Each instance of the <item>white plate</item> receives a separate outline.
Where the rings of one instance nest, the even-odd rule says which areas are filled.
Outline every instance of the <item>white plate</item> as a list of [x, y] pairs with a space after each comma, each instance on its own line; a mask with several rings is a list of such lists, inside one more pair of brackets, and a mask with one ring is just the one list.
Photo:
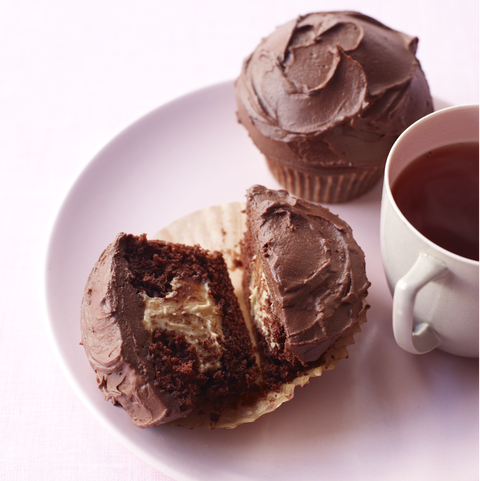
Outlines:
[[179, 217], [207, 206], [244, 200], [245, 190], [255, 183], [278, 188], [260, 155], [241, 126], [236, 123], [233, 84], [228, 82], [196, 92], [157, 109], [135, 123], [110, 142], [91, 162], [72, 188], [60, 211], [52, 235], [47, 258], [46, 289], [51, 334], [62, 366], [77, 393], [97, 417], [130, 449], [159, 470], [178, 480], [285, 480], [296, 479], [375, 480], [478, 479], [478, 364], [476, 360], [458, 358], [438, 351], [419, 357], [402, 352], [394, 342], [391, 324], [391, 298], [384, 277], [380, 255], [379, 224], [381, 185], [365, 196], [351, 203], [330, 208], [352, 225], [355, 237], [366, 253], [368, 275], [371, 282], [369, 320], [350, 349], [350, 358], [297, 392], [293, 400], [255, 422], [230, 431], [188, 430], [167, 426], [144, 430], [135, 427], [123, 410], [104, 401], [83, 350], [80, 345], [79, 310], [83, 288], [90, 270], [102, 251], [119, 231], [152, 235]]

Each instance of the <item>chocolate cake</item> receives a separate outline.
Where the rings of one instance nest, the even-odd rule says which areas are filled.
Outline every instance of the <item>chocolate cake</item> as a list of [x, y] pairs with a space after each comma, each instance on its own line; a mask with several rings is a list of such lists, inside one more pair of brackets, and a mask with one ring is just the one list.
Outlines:
[[[255, 420], [293, 397], [295, 388], [335, 366], [338, 361], [347, 357], [346, 347], [354, 343], [353, 336], [365, 320], [367, 281], [363, 253], [354, 240], [350, 228], [336, 216], [321, 206], [290, 197], [286, 191], [274, 191], [255, 185], [247, 192], [247, 204], [239, 203], [205, 209], [179, 220], [159, 233], [157, 240], [147, 240], [145, 236], [119, 234], [98, 259], [87, 281], [81, 311], [82, 342], [91, 365], [96, 373], [98, 386], [106, 399], [123, 406], [137, 426], [150, 427], [165, 423], [186, 427], [231, 428]], [[206, 249], [188, 244], [199, 239]]]
[[247, 191], [247, 229], [242, 247], [242, 257], [244, 268], [243, 288], [257, 336], [264, 382], [269, 386], [279, 385], [290, 381], [323, 362], [322, 355], [339, 339], [355, 329], [359, 320], [365, 316], [367, 290], [370, 284], [366, 277], [364, 253], [354, 239], [350, 227], [336, 215], [320, 205], [292, 197], [285, 191], [275, 191], [256, 185]]
[[227, 405], [231, 406], [258, 391], [257, 380], [259, 373], [249, 335], [221, 253], [211, 253], [200, 248], [146, 239], [145, 235], [138, 237], [121, 233], [103, 253], [91, 272], [85, 290], [81, 312], [82, 342], [89, 360], [97, 376], [97, 382], [106, 399], [123, 406], [137, 426], [148, 427], [185, 417], [197, 406], [209, 403], [213, 418], [217, 407], [220, 411]]
[[322, 203], [335, 203], [349, 201], [368, 191], [382, 176], [388, 152], [398, 136], [412, 123], [433, 111], [433, 103], [424, 73], [416, 56], [418, 38], [392, 29], [372, 18], [357, 12], [345, 11], [313, 13], [299, 17], [279, 27], [262, 41], [245, 60], [236, 83], [237, 116], [239, 120], [265, 158], [272, 173], [281, 185], [295, 196]]

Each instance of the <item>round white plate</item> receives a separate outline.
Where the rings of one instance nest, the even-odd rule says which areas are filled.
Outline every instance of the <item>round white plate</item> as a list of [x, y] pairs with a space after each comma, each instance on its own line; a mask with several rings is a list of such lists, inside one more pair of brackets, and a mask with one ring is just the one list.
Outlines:
[[278, 188], [263, 159], [236, 118], [233, 82], [227, 82], [193, 93], [157, 109], [135, 123], [110, 142], [91, 162], [76, 182], [63, 204], [53, 230], [47, 256], [46, 289], [50, 331], [62, 366], [77, 393], [97, 417], [131, 450], [164, 473], [178, 480], [370, 480], [425, 480], [478, 479], [478, 360], [458, 358], [438, 351], [422, 356], [406, 354], [394, 342], [391, 324], [391, 296], [386, 285], [380, 256], [379, 225], [381, 185], [355, 202], [330, 208], [352, 226], [355, 237], [366, 253], [367, 273], [372, 284], [368, 298], [371, 305], [367, 323], [356, 337], [357, 343], [349, 349], [350, 357], [296, 393], [293, 400], [255, 422], [227, 431], [188, 430], [167, 426], [144, 430], [135, 427], [122, 409], [104, 401], [96, 385], [95, 376], [80, 345], [79, 308], [85, 283], [90, 270], [102, 251], [120, 231], [151, 236], [178, 218], [205, 207], [244, 200], [246, 189], [256, 183]]

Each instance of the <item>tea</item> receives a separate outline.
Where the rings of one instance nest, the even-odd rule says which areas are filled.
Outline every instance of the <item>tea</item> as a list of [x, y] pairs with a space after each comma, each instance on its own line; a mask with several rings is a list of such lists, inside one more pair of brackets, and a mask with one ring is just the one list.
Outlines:
[[410, 163], [399, 175], [392, 186], [392, 193], [398, 207], [411, 224], [422, 234], [436, 244], [451, 252], [470, 259], [479, 260], [479, 142], [469, 142], [449, 145], [427, 152]]

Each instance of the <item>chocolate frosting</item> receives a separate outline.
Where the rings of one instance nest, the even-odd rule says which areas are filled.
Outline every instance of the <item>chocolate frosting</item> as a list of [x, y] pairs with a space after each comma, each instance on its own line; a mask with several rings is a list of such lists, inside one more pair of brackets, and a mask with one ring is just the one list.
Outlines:
[[166, 393], [161, 393], [154, 385], [155, 376], [152, 365], [147, 361], [148, 347], [148, 335], [142, 324], [144, 305], [142, 299], [129, 282], [131, 275], [127, 262], [124, 257], [126, 234], [120, 233], [102, 254], [92, 270], [85, 288], [81, 309], [81, 321], [82, 343], [90, 363], [97, 375], [97, 383], [106, 400], [121, 404], [130, 415], [134, 424], [144, 428], [171, 421], [184, 416], [189, 412], [179, 412], [178, 402]]
[[332, 343], [353, 327], [359, 313], [364, 307], [364, 299], [370, 284], [366, 277], [364, 253], [354, 240], [351, 228], [337, 216], [319, 205], [289, 196], [285, 190], [275, 191], [256, 185], [247, 190], [247, 214], [255, 252], [260, 253], [262, 268], [269, 286], [273, 309], [284, 328], [286, 336], [285, 348], [294, 353], [300, 361], [304, 363], [317, 360]]
[[424, 74], [415, 55], [418, 39], [391, 29], [371, 18], [356, 12], [323, 12], [299, 17], [278, 28], [262, 42], [244, 62], [241, 74], [236, 83], [236, 91], [239, 121], [245, 126], [254, 142], [265, 156], [305, 172], [314, 173], [319, 169], [335, 172], [347, 168], [363, 169], [383, 165], [390, 148], [400, 133], [412, 123], [433, 110], [433, 104]]

